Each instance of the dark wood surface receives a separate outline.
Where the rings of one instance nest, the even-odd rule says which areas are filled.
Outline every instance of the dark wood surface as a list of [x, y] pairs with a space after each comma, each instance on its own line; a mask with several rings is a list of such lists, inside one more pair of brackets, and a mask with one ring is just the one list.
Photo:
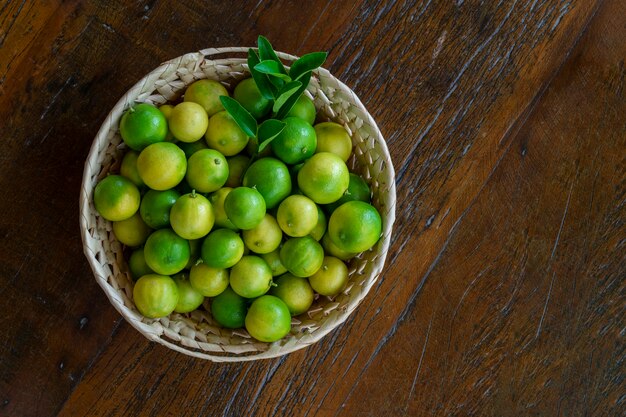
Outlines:
[[[131, 2], [117, 0], [105, 2], [11, 1], [0, 3], [0, 191], [0, 416], [210, 415], [371, 416], [466, 415], [487, 416], [616, 416], [625, 414], [626, 174], [626, 3], [621, 0], [335, 2]], [[326, 67], [353, 89], [375, 118], [388, 143], [397, 174], [397, 220], [384, 274], [349, 320], [317, 344], [282, 358], [243, 364], [216, 364], [190, 358], [149, 342], [119, 317], [95, 282], [82, 252], [78, 223], [78, 196], [83, 164], [91, 142], [108, 111], [132, 84], [162, 61], [210, 46], [253, 45], [258, 34], [268, 35], [277, 49], [297, 54], [318, 50], [330, 51]]]

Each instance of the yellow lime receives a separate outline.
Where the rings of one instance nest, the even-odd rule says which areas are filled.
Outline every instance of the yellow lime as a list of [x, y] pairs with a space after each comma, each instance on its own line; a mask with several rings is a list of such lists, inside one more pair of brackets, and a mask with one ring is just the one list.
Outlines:
[[318, 218], [317, 224], [315, 225], [314, 229], [310, 232], [310, 236], [314, 238], [316, 241], [320, 241], [325, 233], [327, 228], [327, 221], [326, 216], [319, 206], [317, 206]]
[[209, 195], [209, 200], [213, 206], [215, 218], [215, 225], [221, 228], [225, 228], [237, 231], [239, 229], [229, 220], [224, 208], [224, 202], [227, 196], [233, 189], [229, 187], [223, 187], [218, 190], [214, 192]]
[[140, 194], [136, 186], [128, 179], [122, 176], [116, 175], [109, 175], [100, 181], [96, 186], [94, 192], [94, 204], [96, 209], [101, 216], [107, 220], [114, 221], [119, 221], [127, 219], [137, 212], [140, 202]]
[[113, 231], [117, 239], [122, 243], [130, 247], [134, 247], [142, 245], [146, 240], [152, 231], [152, 230], [142, 219], [138, 212], [134, 214], [134, 215], [127, 219], [119, 221], [113, 222]]
[[291, 322], [289, 310], [283, 301], [277, 297], [270, 295], [265, 295], [253, 301], [249, 309], [245, 319], [245, 327], [249, 334], [256, 339], [263, 342], [273, 342], [279, 340], [288, 334], [291, 328]]
[[334, 296], [340, 293], [345, 286], [348, 280], [348, 269], [344, 262], [335, 257], [325, 256], [323, 262], [322, 266], [316, 273], [309, 277], [309, 281], [312, 288], [321, 295], [330, 296]]
[[173, 229], [179, 236], [189, 240], [202, 238], [208, 234], [214, 225], [214, 215], [212, 206], [207, 198], [199, 194], [192, 192], [192, 193], [181, 196], [172, 207], [170, 213], [170, 222]]
[[344, 261], [347, 261], [357, 255], [357, 253], [350, 252], [342, 250], [335, 245], [330, 238], [330, 237], [327, 231], [322, 238], [321, 243], [326, 253], [338, 258]]
[[277, 219], [281, 229], [288, 235], [294, 237], [301, 237], [310, 234], [316, 226], [318, 221], [318, 209], [316, 205], [312, 200], [305, 196], [299, 195], [291, 195], [281, 202], [278, 208]]
[[352, 152], [352, 142], [348, 133], [343, 126], [333, 122], [323, 122], [315, 125], [314, 127], [317, 137], [317, 146], [316, 153], [323, 152], [330, 152], [336, 154], [346, 163]]
[[275, 281], [275, 286], [271, 289], [270, 294], [276, 296], [282, 300], [287, 306], [291, 315], [294, 316], [304, 313], [311, 307], [314, 299], [314, 291], [306, 278], [297, 277], [289, 273], [279, 276]]
[[194, 142], [202, 138], [207, 130], [209, 120], [206, 112], [202, 106], [194, 102], [184, 102], [176, 105], [172, 111], [169, 120], [169, 127], [175, 138], [183, 142]]
[[189, 185], [194, 189], [200, 192], [207, 193], [215, 191], [222, 187], [225, 183], [228, 177], [228, 165], [225, 157], [218, 151], [211, 149], [204, 149], [196, 152], [189, 158], [185, 177]]
[[266, 293], [270, 288], [272, 277], [271, 269], [263, 259], [257, 256], [247, 255], [241, 258], [232, 268], [230, 274], [230, 285], [235, 292], [245, 298], [256, 298]]
[[338, 248], [344, 251], [356, 253], [362, 252], [369, 249], [376, 244], [380, 237], [382, 229], [382, 221], [380, 215], [376, 209], [371, 205], [361, 201], [350, 201], [342, 205], [335, 210], [330, 217], [328, 228], [328, 233], [331, 240]]
[[282, 263], [280, 259], [280, 248], [278, 248], [273, 251], [269, 253], [259, 255], [266, 261], [269, 266], [271, 270], [274, 277], [281, 275], [287, 272], [287, 270]]
[[210, 267], [202, 262], [191, 267], [190, 274], [190, 283], [195, 288], [203, 295], [207, 297], [214, 297], [222, 293], [229, 285], [229, 269], [221, 269]]
[[139, 175], [137, 168], [137, 160], [139, 153], [130, 149], [124, 156], [121, 165], [120, 170], [120, 174], [125, 177], [132, 181], [136, 186], [140, 188], [144, 186], [143, 181]]
[[206, 131], [205, 138], [206, 142], [210, 148], [217, 150], [226, 156], [232, 156], [237, 154], [245, 148], [248, 142], [248, 137], [245, 132], [241, 129], [227, 111], [222, 111], [215, 114], [210, 118], [208, 127]]
[[328, 152], [314, 154], [309, 160], [307, 160], [298, 173], [298, 185], [302, 192], [318, 204], [327, 204], [339, 200], [347, 189], [349, 184], [349, 172], [347, 167], [343, 160], [336, 155]]
[[166, 142], [161, 142], [146, 147], [140, 154], [137, 161], [137, 167], [140, 177], [149, 188], [156, 190], [167, 190], [176, 186], [181, 182], [184, 177], [187, 166], [187, 161], [184, 153], [179, 147], [172, 143]]
[[294, 275], [300, 277], [307, 277], [313, 275], [321, 267], [324, 255], [323, 248], [316, 240], [309, 236], [292, 238], [286, 241], [283, 245], [280, 252], [280, 259], [285, 268]]
[[138, 279], [133, 288], [133, 299], [136, 306], [140, 313], [148, 318], [158, 318], [167, 316], [174, 311], [178, 302], [178, 288], [173, 279], [168, 276], [156, 274], [145, 275]]
[[289, 111], [285, 117], [297, 117], [303, 120], [312, 125], [315, 121], [316, 115], [316, 110], [313, 101], [304, 94], [302, 94], [298, 99], [294, 105]]
[[241, 186], [244, 174], [249, 164], [250, 158], [244, 155], [237, 155], [226, 159], [227, 160], [229, 171], [229, 175], [227, 180], [225, 186], [233, 188]]
[[177, 286], [179, 295], [177, 304], [174, 311], [178, 313], [188, 313], [197, 309], [204, 302], [204, 296], [196, 289], [190, 283], [187, 273], [180, 273], [172, 277]]
[[229, 94], [225, 87], [217, 81], [204, 79], [196, 81], [187, 87], [184, 98], [184, 102], [194, 102], [199, 104], [202, 106], [209, 117], [218, 112], [224, 110], [219, 97], [222, 96], [229, 96]]
[[261, 222], [253, 228], [242, 232], [243, 241], [250, 250], [258, 254], [263, 254], [271, 252], [277, 249], [281, 242], [282, 238], [282, 231], [274, 217], [266, 213]]

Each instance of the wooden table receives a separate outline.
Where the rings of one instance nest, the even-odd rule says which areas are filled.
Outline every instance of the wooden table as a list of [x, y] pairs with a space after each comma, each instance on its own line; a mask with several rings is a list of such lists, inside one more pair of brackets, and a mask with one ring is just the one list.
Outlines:
[[[0, 215], [0, 416], [216, 415], [363, 416], [473, 415], [480, 416], [618, 416], [626, 411], [625, 369], [626, 219], [626, 2], [618, 0], [338, 2], [200, 2], [57, 1], [7, 1], [0, 6]], [[319, 50], [330, 51], [326, 67], [359, 94], [386, 138], [397, 172], [397, 220], [384, 274], [349, 320], [316, 345], [279, 359], [241, 364], [218, 364], [190, 358], [149, 342], [119, 317], [95, 282], [82, 252], [78, 223], [78, 195], [84, 161], [91, 142], [108, 111], [132, 84], [162, 61], [210, 46], [253, 45], [258, 34], [266, 34], [278, 49], [296, 54]]]

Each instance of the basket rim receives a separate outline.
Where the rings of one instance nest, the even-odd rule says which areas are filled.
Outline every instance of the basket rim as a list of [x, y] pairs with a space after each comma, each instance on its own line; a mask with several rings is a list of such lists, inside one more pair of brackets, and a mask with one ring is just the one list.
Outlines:
[[[333, 80], [344, 93], [348, 93], [353, 103], [364, 115], [368, 124], [372, 129], [377, 144], [383, 152], [384, 163], [388, 165], [389, 180], [384, 221], [377, 262], [379, 266], [373, 275], [363, 286], [362, 290], [356, 297], [350, 297], [346, 308], [338, 313], [338, 319], [327, 326], [320, 326], [305, 343], [297, 343], [287, 347], [274, 344], [259, 343], [269, 348], [254, 353], [246, 352], [230, 352], [224, 349], [218, 355], [208, 351], [201, 351], [196, 348], [188, 348], [181, 345], [183, 340], [173, 340], [162, 328], [157, 332], [153, 327], [159, 320], [150, 320], [150, 324], [143, 321], [142, 316], [125, 305], [118, 289], [113, 288], [108, 281], [109, 277], [114, 279], [115, 274], [112, 270], [110, 276], [103, 272], [96, 253], [92, 249], [90, 243], [94, 240], [89, 231], [90, 200], [93, 189], [91, 185], [94, 168], [93, 164], [100, 153], [99, 149], [103, 143], [108, 143], [107, 136], [112, 127], [117, 127], [117, 120], [124, 110], [132, 104], [149, 82], [172, 70], [177, 71], [182, 62], [196, 62], [196, 69], [203, 62], [213, 56], [223, 54], [247, 53], [249, 47], [221, 47], [204, 49], [197, 52], [188, 53], [167, 61], [145, 75], [122, 96], [106, 116], [93, 141], [84, 165], [79, 202], [80, 214], [79, 219], [84, 253], [87, 258], [96, 280], [115, 309], [138, 331], [150, 340], [157, 342], [174, 350], [191, 356], [216, 362], [239, 362], [278, 357], [309, 346], [340, 326], [352, 313], [367, 295], [382, 272], [389, 246], [395, 217], [396, 194], [393, 164], [384, 138], [373, 118], [355, 93], [340, 80], [335, 77], [325, 68], [318, 68], [317, 73]], [[293, 61], [298, 57], [283, 52], [275, 51], [282, 60]], [[234, 61], [241, 62], [242, 58], [230, 57], [223, 60], [227, 62]]]

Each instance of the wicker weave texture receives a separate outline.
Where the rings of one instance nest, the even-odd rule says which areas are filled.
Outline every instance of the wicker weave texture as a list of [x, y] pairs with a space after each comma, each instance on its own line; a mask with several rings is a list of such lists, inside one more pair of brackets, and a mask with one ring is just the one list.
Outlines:
[[[122, 246], [113, 236], [112, 225], [97, 214], [93, 202], [93, 191], [97, 183], [110, 172], [118, 172], [125, 147], [119, 134], [118, 123], [123, 112], [138, 101], [158, 105], [178, 99], [188, 85], [199, 79], [208, 78], [218, 80], [231, 89], [239, 80], [248, 76], [245, 54], [249, 48], [232, 47], [208, 49], [184, 55], [163, 64], [143, 78], [124, 95], [109, 113], [96, 136], [85, 164], [80, 199], [80, 224], [84, 250], [95, 277], [112, 304], [129, 323], [149, 339], [191, 356], [221, 362], [247, 361], [284, 355], [314, 343], [345, 321], [364, 298], [381, 273], [389, 245], [395, 214], [395, 182], [393, 165], [385, 142], [376, 124], [355, 94], [326, 70], [321, 68], [315, 71], [307, 91], [322, 118], [342, 124], [350, 132], [354, 147], [353, 155], [349, 162], [350, 167], [367, 181], [373, 192], [373, 204], [380, 212], [383, 222], [383, 234], [378, 243], [370, 250], [359, 255], [349, 262], [349, 283], [345, 290], [336, 297], [318, 297], [308, 313], [292, 320], [292, 331], [285, 338], [271, 344], [259, 342], [249, 336], [244, 329], [233, 331], [221, 328], [204, 310], [183, 315], [175, 313], [163, 319], [147, 319], [138, 312], [132, 300], [133, 285], [122, 250]], [[291, 55], [277, 53], [287, 64], [297, 58]]]

